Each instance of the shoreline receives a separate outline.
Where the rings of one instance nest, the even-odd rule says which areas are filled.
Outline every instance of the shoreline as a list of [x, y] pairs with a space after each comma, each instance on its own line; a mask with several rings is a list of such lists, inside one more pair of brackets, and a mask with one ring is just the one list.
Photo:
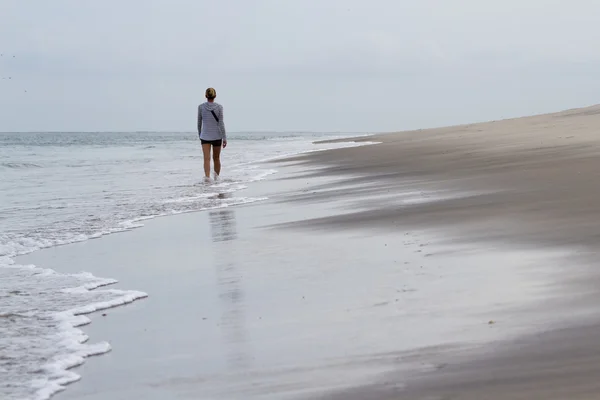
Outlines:
[[[256, 338], [249, 341], [267, 356], [278, 347], [260, 340], [280, 340], [277, 329], [289, 336], [289, 353], [288, 368], [304, 370], [299, 360], [311, 354], [308, 364], [322, 375], [312, 377], [320, 382], [306, 398], [351, 399], [428, 399], [432, 396], [457, 396], [461, 398], [582, 398], [596, 388], [591, 376], [582, 384], [576, 364], [583, 363], [593, 371], [600, 358], [593, 349], [593, 333], [597, 323], [594, 257], [597, 246], [595, 215], [600, 216], [600, 193], [587, 183], [594, 178], [600, 143], [594, 136], [594, 126], [600, 127], [600, 106], [549, 114], [443, 128], [366, 136], [363, 141], [382, 141], [378, 145], [313, 152], [264, 163], [294, 172], [256, 183], [241, 192], [255, 198], [259, 192], [273, 197], [268, 202], [224, 209], [208, 211], [148, 221], [148, 227], [87, 242], [33, 253], [33, 259], [77, 265], [84, 261], [95, 263], [97, 269], [112, 270], [92, 257], [126, 266], [119, 271], [121, 284], [144, 291], [143, 282], [163, 294], [163, 302], [187, 284], [181, 278], [163, 288], [169, 273], [153, 259], [144, 260], [153, 268], [152, 277], [140, 277], [136, 251], [158, 252], [154, 258], [177, 255], [186, 266], [176, 269], [184, 275], [200, 273], [193, 268], [196, 258], [210, 253], [208, 264], [236, 266], [256, 297], [263, 289], [255, 276], [277, 276], [283, 286], [269, 285], [267, 292], [298, 313], [303, 310], [305, 300], [287, 298], [284, 287], [299, 295], [302, 289], [286, 276], [260, 265], [286, 265], [315, 288], [312, 294], [325, 302], [311, 305], [317, 316], [324, 306], [335, 305], [340, 311], [354, 303], [352, 282], [343, 282], [349, 272], [338, 265], [365, 254], [372, 256], [360, 260], [371, 268], [406, 259], [410, 263], [427, 265], [428, 279], [422, 280], [407, 266], [419, 294], [419, 303], [445, 298], [452, 312], [444, 311], [445, 304], [434, 302], [425, 317], [404, 315], [422, 335], [432, 329], [449, 335], [448, 326], [427, 326], [443, 315], [458, 320], [456, 339], [436, 349], [435, 338], [402, 350], [371, 345], [344, 361], [344, 341], [352, 342], [339, 328], [333, 314], [320, 321], [301, 313], [292, 318], [281, 313], [282, 323], [272, 319], [269, 329], [255, 321], [245, 327]], [[228, 398], [246, 398], [251, 383], [230, 372], [198, 371], [196, 378], [180, 368], [158, 386], [145, 387], [158, 371], [128, 359], [144, 350], [126, 337], [112, 321], [87, 327], [92, 338], [110, 335], [122, 351], [83, 365], [84, 379], [93, 386], [76, 385], [56, 398], [116, 399], [134, 395], [171, 396], [184, 390], [183, 398], [193, 398], [206, 387], [217, 392], [237, 386]], [[411, 301], [411, 289], [399, 295], [386, 290], [379, 269], [366, 276], [358, 263], [351, 271], [359, 275], [359, 288], [372, 278], [376, 283], [363, 294], [370, 305], [357, 303], [352, 318], [343, 326], [361, 339], [356, 344], [370, 343], [368, 333], [353, 328], [358, 321], [385, 338], [403, 322], [397, 300]], [[175, 328], [167, 323], [154, 343], [138, 329], [170, 318], [155, 311], [165, 308], [151, 301], [110, 312], [154, 352]], [[273, 393], [251, 391], [251, 396], [271, 395], [279, 399], [286, 381], [299, 397], [301, 385], [308, 385], [310, 373], [277, 375], [278, 363], [267, 357], [268, 368], [251, 369], [253, 378]], [[337, 271], [328, 288], [305, 278], [313, 274], [294, 247], [321, 246], [311, 262]], [[332, 369], [355, 383], [350, 388], [331, 379], [330, 361], [308, 351], [311, 345], [339, 348], [343, 369]], [[487, 312], [478, 309], [478, 320], [466, 318], [477, 309], [453, 292], [462, 277], [468, 278], [462, 293], [468, 301], [478, 289], [483, 292], [476, 305], [490, 307]], [[174, 243], [165, 231], [191, 234], [201, 226], [223, 231], [219, 241], [205, 227], [195, 243], [184, 236]], [[264, 298], [257, 303], [236, 303], [229, 315], [256, 313], [256, 306], [272, 307]], [[119, 371], [133, 373], [137, 380], [132, 390], [110, 370], [111, 362], [124, 363]], [[191, 327], [217, 348], [218, 325], [201, 334], [204, 320], [196, 320]], [[239, 257], [219, 261], [218, 246], [224, 246]], [[339, 257], [327, 253], [327, 246], [310, 238], [328, 238]], [[477, 341], [468, 332], [491, 332], [489, 340]], [[528, 249], [540, 252], [530, 264], [522, 262]], [[166, 353], [159, 353], [161, 368], [173, 366]], [[414, 361], [428, 367], [409, 372], [404, 369]], [[550, 379], [559, 366], [561, 391]], [[220, 355], [193, 353], [201, 360], [212, 357], [218, 365]], [[176, 299], [168, 312], [175, 313], [186, 304]], [[269, 242], [279, 243], [269, 251], [253, 253]], [[557, 348], [566, 366], [556, 365], [553, 353]], [[437, 234], [419, 241], [419, 231]], [[390, 278], [401, 279], [397, 269], [389, 269]], [[243, 258], [255, 260], [248, 273]], [[202, 249], [199, 253], [189, 253], [193, 242]], [[386, 243], [397, 241], [398, 255]], [[220, 284], [210, 284], [203, 289], [214, 292]], [[233, 233], [230, 227], [231, 215], [237, 215]], [[177, 346], [181, 360], [192, 361]], [[350, 362], [354, 357], [364, 358], [366, 364]], [[338, 304], [326, 291], [344, 299]], [[303, 329], [312, 334], [303, 339]]]
[[[514, 329], [503, 322], [502, 307], [484, 309], [491, 286], [479, 285], [481, 308], [468, 307], [468, 284], [486, 279], [477, 268], [477, 258], [472, 259], [466, 270], [464, 257], [441, 256], [427, 257], [423, 250], [434, 251], [439, 246], [427, 235], [414, 232], [395, 235], [371, 233], [369, 241], [355, 230], [338, 231], [334, 235], [312, 232], [313, 240], [302, 234], [287, 233], [274, 225], [296, 222], [299, 215], [308, 219], [333, 213], [343, 203], [334, 203], [324, 209], [310, 205], [289, 207], [282, 214], [280, 198], [263, 203], [152, 220], [145, 226], [126, 235], [117, 235], [37, 254], [30, 261], [73, 266], [85, 263], [92, 272], [104, 269], [103, 275], [118, 277], [120, 286], [142, 288], [151, 295], [145, 301], [107, 312], [107, 317], [93, 316], [95, 322], [83, 329], [92, 339], [105, 338], [113, 344], [114, 352], [85, 363], [78, 371], [83, 377], [82, 381], [56, 397], [66, 399], [101, 399], [135, 395], [161, 397], [143, 386], [150, 385], [165, 397], [184, 386], [196, 393], [214, 391], [214, 398], [251, 398], [269, 395], [279, 398], [302, 395], [300, 387], [308, 385], [314, 390], [307, 399], [345, 384], [336, 380], [338, 375], [355, 382], [376, 382], [400, 368], [405, 372], [394, 385], [386, 384], [388, 388], [400, 389], [415, 371], [406, 370], [411, 364], [419, 371], [437, 368], [431, 347], [464, 352], [503, 337], [519, 335], [521, 328]], [[281, 275], [265, 294], [279, 300], [286, 309], [255, 314], [272, 301], [268, 299], [260, 308], [254, 303], [240, 303], [229, 312], [238, 335], [254, 338], [250, 347], [260, 346], [251, 357], [248, 349], [239, 354], [246, 363], [268, 356], [266, 365], [259, 363], [249, 371], [251, 378], [248, 382], [234, 370], [200, 374], [197, 378], [177, 367], [171, 379], [163, 378], [157, 386], [150, 383], [157, 372], [171, 366], [171, 356], [189, 366], [190, 356], [184, 356], [185, 349], [157, 351], [157, 346], [171, 346], [169, 336], [174, 334], [189, 345], [189, 335], [202, 337], [198, 344], [208, 340], [200, 327], [219, 319], [215, 309], [193, 323], [194, 328], [171, 320], [168, 314], [185, 315], [186, 304], [177, 299], [176, 291], [187, 293], [187, 273], [198, 274], [193, 265], [202, 259], [199, 254], [210, 254], [206, 267], [232, 265], [241, 272], [254, 265], [239, 282], [252, 287], [265, 282], [263, 263], [270, 268], [281, 263], [297, 271], [299, 277]], [[320, 244], [314, 258], [336, 272], [324, 287], [304, 276], [321, 273], [303, 267], [302, 250]], [[443, 297], [455, 311], [442, 318], [429, 319], [447, 307], [435, 300], [437, 291], [458, 290], [451, 298]], [[166, 260], [176, 253], [183, 267], [163, 269], [155, 260]], [[374, 341], [354, 324], [357, 318], [382, 336]], [[208, 223], [212, 238], [201, 235], [190, 242], [189, 233]], [[351, 257], [363, 256], [359, 259], [344, 258], [344, 264], [338, 264], [334, 256], [351, 244]], [[267, 189], [281, 193], [280, 185], [264, 181], [251, 190], [263, 192]], [[495, 277], [506, 288], [516, 288], [507, 271]], [[287, 339], [281, 348], [272, 340], [281, 335], [271, 331], [284, 328]], [[220, 257], [210, 248], [219, 243], [233, 247]], [[390, 264], [384, 271], [373, 274], [363, 265]], [[132, 388], [125, 391], [125, 381], [114, 374], [132, 374]], [[301, 177], [284, 192], [295, 193], [303, 190]], [[403, 241], [402, 248], [396, 249], [381, 242], [395, 238]], [[217, 354], [195, 354], [199, 359], [219, 363]], [[364, 293], [356, 298], [357, 290], [352, 279], [358, 273]], [[163, 243], [146, 257], [140, 251], [152, 243]], [[398, 288], [388, 287], [386, 274], [400, 279]], [[254, 243], [274, 243], [253, 256]], [[363, 338], [355, 343], [341, 337], [344, 331]], [[154, 271], [148, 276], [132, 266], [145, 264]], [[349, 313], [349, 321], [336, 321], [335, 311]], [[316, 354], [308, 350], [334, 339], [337, 345], [330, 343]], [[439, 261], [452, 264], [452, 271], [440, 271]], [[259, 320], [247, 317], [245, 324], [238, 320], [239, 313], [256, 316]], [[292, 394], [277, 389], [278, 385], [292, 385]], [[243, 298], [257, 296], [258, 291], [246, 289]], [[426, 334], [427, 325], [435, 319], [437, 328]], [[156, 328], [162, 332], [156, 339], [146, 336]], [[266, 385], [266, 392], [250, 389], [254, 384]], [[212, 217], [226, 215], [224, 227]], [[161, 368], [144, 366], [144, 362], [160, 362]], [[311, 378], [312, 386], [306, 380], [314, 368], [320, 373]], [[408, 322], [418, 328], [404, 332], [404, 325]], [[494, 328], [488, 325], [489, 318], [500, 319]], [[452, 277], [458, 271], [468, 280], [462, 285], [460, 276]], [[293, 243], [299, 252], [283, 249]], [[171, 283], [165, 285], [162, 274], [168, 274]], [[404, 336], [403, 346], [393, 343]], [[379, 255], [375, 258], [368, 252], [376, 249]], [[291, 351], [281, 366], [281, 356]], [[193, 250], [189, 245], [194, 242], [201, 248]], [[177, 244], [167, 238], [175, 233]], [[141, 352], [158, 353], [150, 358]], [[241, 344], [233, 340], [232, 351]], [[321, 317], [323, 308], [333, 308]], [[222, 330], [212, 322], [211, 330]], [[240, 388], [231, 393], [229, 385]], [[464, 316], [452, 317], [459, 310]], [[307, 303], [313, 311], [306, 314]], [[307, 290], [306, 283], [317, 288]], [[326, 176], [323, 183], [333, 183]], [[160, 309], [170, 310], [161, 316]], [[231, 368], [241, 362], [235, 359]], [[299, 278], [302, 285], [292, 283]], [[398, 365], [399, 358], [407, 365]], [[197, 256], [184, 255], [190, 251]], [[355, 266], [348, 270], [348, 262]], [[129, 266], [124, 271], [119, 265]]]

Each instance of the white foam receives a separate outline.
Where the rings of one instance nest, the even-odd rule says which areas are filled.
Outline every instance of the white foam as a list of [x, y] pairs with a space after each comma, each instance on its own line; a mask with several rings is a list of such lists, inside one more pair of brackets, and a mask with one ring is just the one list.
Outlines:
[[[10, 392], [3, 392], [4, 388], [0, 388], [0, 397], [7, 398], [46, 400], [69, 384], [79, 379], [79, 375], [68, 370], [83, 363], [86, 357], [104, 353], [110, 350], [110, 345], [104, 342], [93, 344], [87, 344], [88, 338], [78, 327], [88, 324], [90, 320], [85, 314], [126, 304], [148, 296], [144, 292], [101, 288], [116, 283], [115, 279], [100, 279], [90, 273], [62, 274], [50, 269], [38, 268], [33, 265], [18, 265], [11, 261], [0, 268], [3, 287], [0, 291], [0, 296], [3, 300], [3, 311], [0, 315], [0, 346], [3, 350], [3, 357], [0, 361], [0, 370], [7, 382], [23, 384], [15, 390], [13, 386]], [[24, 384], [29, 379], [29, 385]]]
[[277, 170], [273, 169], [269, 169], [269, 170], [262, 171], [252, 178], [251, 178], [250, 182], [254, 182], [263, 180], [267, 178], [267, 177], [277, 173]]
[[38, 400], [48, 400], [55, 394], [65, 389], [66, 385], [73, 383], [80, 380], [81, 376], [69, 370], [81, 365], [85, 362], [85, 358], [96, 355], [105, 354], [111, 350], [110, 344], [103, 342], [74, 352], [59, 359], [54, 362], [43, 367], [42, 370], [47, 372], [51, 378], [43, 378], [37, 379], [32, 382], [32, 387], [35, 391], [33, 399]]

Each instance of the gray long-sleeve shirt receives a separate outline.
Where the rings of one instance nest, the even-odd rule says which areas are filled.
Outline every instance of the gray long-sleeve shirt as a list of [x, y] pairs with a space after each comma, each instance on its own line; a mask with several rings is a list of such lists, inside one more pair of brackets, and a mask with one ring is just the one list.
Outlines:
[[[206, 102], [199, 105], [198, 110], [198, 117], [197, 121], [199, 137], [204, 140], [219, 140], [221, 139], [226, 140], [226, 133], [223, 116], [223, 106], [215, 102]], [[215, 113], [219, 120], [218, 124], [211, 111]]]

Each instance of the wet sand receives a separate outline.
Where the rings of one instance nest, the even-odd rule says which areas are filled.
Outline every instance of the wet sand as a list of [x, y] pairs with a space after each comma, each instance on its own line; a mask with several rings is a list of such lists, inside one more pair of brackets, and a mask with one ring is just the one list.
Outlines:
[[20, 261], [67, 272], [87, 271], [118, 279], [122, 287], [146, 291], [150, 298], [129, 306], [108, 311], [106, 317], [96, 314], [86, 330], [92, 340], [109, 340], [114, 351], [90, 360], [79, 369], [83, 379], [56, 398], [93, 400], [142, 398], [221, 399], [592, 399], [597, 393], [596, 375], [600, 359], [595, 337], [598, 332], [596, 250], [599, 233], [600, 190], [595, 186], [600, 142], [595, 136], [600, 123], [600, 106], [549, 115], [440, 129], [388, 134], [356, 140], [381, 141], [378, 145], [313, 153], [275, 162], [280, 173], [251, 187], [241, 195], [268, 196], [271, 200], [258, 204], [157, 219], [138, 230], [73, 245], [33, 253]]
[[[548, 298], [546, 290], [537, 286], [540, 281], [550, 282], [550, 267], [535, 279], [523, 267], [549, 259], [533, 251], [485, 248], [469, 255], [449, 253], [434, 232], [422, 231], [375, 232], [368, 229], [298, 232], [283, 227], [295, 222], [354, 211], [342, 201], [290, 205], [286, 197], [304, 194], [316, 181], [331, 186], [335, 178], [285, 179], [256, 184], [252, 190], [271, 193], [272, 199], [264, 203], [157, 219], [138, 230], [34, 253], [20, 260], [67, 272], [92, 271], [98, 275], [118, 278], [120, 287], [144, 288], [150, 296], [142, 302], [92, 315], [93, 323], [84, 329], [92, 341], [108, 339], [114, 351], [87, 361], [78, 371], [83, 379], [58, 395], [58, 399], [128, 399], [132, 397], [202, 399], [278, 399], [315, 398], [323, 394], [373, 383], [390, 390], [401, 390], [414, 373], [438, 368], [427, 357], [444, 349], [466, 352], [491, 341], [517, 337], [532, 331], [538, 331], [552, 322], [551, 316], [514, 317], [512, 308], [535, 307], [540, 298]], [[496, 268], [495, 261], [507, 263], [509, 268]], [[497, 325], [489, 325], [490, 318], [499, 321]]]

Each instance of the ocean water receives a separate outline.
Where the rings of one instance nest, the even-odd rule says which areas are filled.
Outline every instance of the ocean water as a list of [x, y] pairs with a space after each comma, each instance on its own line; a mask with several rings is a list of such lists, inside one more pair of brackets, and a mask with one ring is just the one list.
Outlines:
[[315, 150], [356, 145], [352, 143], [314, 145], [314, 140], [344, 137], [349, 135], [313, 133], [241, 133], [229, 135], [229, 146], [223, 150], [223, 171], [221, 180], [208, 184], [203, 182], [202, 157], [198, 139], [194, 133], [0, 133], [0, 283], [0, 399], [45, 400], [79, 378], [70, 368], [82, 364], [87, 356], [108, 352], [111, 346], [107, 342], [91, 343], [78, 327], [90, 322], [85, 314], [135, 301], [147, 297], [143, 291], [110, 289], [115, 279], [97, 277], [85, 271], [84, 265], [80, 274], [65, 274], [39, 266], [15, 264], [14, 257], [40, 249], [86, 240], [139, 227], [143, 220], [154, 217], [254, 202], [263, 199], [219, 194], [236, 192], [257, 180], [277, 172], [258, 161]]

